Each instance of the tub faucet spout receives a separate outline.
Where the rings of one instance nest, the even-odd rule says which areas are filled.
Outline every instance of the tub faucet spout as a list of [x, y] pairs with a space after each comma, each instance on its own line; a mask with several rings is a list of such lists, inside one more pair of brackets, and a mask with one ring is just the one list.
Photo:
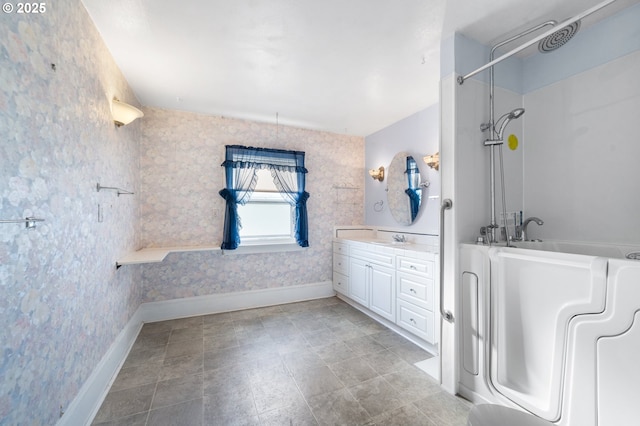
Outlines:
[[528, 241], [526, 234], [527, 234], [527, 228], [530, 222], [534, 222], [538, 225], [541, 226], [545, 223], [540, 218], [536, 217], [528, 217], [523, 223], [521, 231], [521, 240], [524, 241]]

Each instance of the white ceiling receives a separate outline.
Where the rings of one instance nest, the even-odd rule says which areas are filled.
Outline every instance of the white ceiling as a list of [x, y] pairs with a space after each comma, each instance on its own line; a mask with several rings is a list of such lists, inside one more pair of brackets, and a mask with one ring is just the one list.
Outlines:
[[[599, 0], [212, 0], [82, 0], [122, 72], [143, 105], [211, 114], [334, 132], [366, 136], [439, 101], [440, 40], [458, 31], [487, 45], [533, 23], [549, 19], [563, 20], [597, 4]], [[640, 0], [618, 0], [593, 17], [599, 19]]]

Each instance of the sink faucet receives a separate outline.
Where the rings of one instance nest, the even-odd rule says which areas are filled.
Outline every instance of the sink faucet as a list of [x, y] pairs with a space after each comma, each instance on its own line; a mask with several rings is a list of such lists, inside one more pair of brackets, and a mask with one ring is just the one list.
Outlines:
[[406, 236], [403, 234], [394, 234], [393, 236], [393, 240], [397, 242], [406, 242]]
[[527, 226], [528, 226], [530, 222], [535, 222], [537, 225], [542, 226], [544, 222], [540, 219], [536, 217], [528, 217], [523, 223], [521, 231], [521, 240], [524, 241], [528, 241], [526, 235]]

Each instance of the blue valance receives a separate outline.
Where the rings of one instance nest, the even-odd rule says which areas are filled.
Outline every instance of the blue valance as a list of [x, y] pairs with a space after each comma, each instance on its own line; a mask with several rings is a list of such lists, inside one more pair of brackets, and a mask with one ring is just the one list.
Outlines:
[[304, 165], [305, 152], [265, 148], [247, 147], [236, 145], [227, 145], [225, 160], [221, 165], [222, 167], [241, 168], [266, 169], [285, 171], [296, 173], [306, 173], [308, 172]]

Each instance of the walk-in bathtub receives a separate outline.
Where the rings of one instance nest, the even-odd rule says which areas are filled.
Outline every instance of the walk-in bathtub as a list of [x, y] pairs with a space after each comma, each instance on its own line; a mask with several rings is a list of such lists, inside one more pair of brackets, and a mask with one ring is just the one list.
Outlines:
[[457, 331], [460, 351], [459, 376], [460, 393], [475, 402], [496, 403], [520, 408], [559, 425], [585, 426], [632, 425], [640, 424], [637, 405], [640, 398], [640, 260], [628, 260], [625, 256], [636, 249], [627, 247], [558, 242], [516, 243], [517, 248], [463, 244], [460, 248], [458, 289], [459, 298]]

